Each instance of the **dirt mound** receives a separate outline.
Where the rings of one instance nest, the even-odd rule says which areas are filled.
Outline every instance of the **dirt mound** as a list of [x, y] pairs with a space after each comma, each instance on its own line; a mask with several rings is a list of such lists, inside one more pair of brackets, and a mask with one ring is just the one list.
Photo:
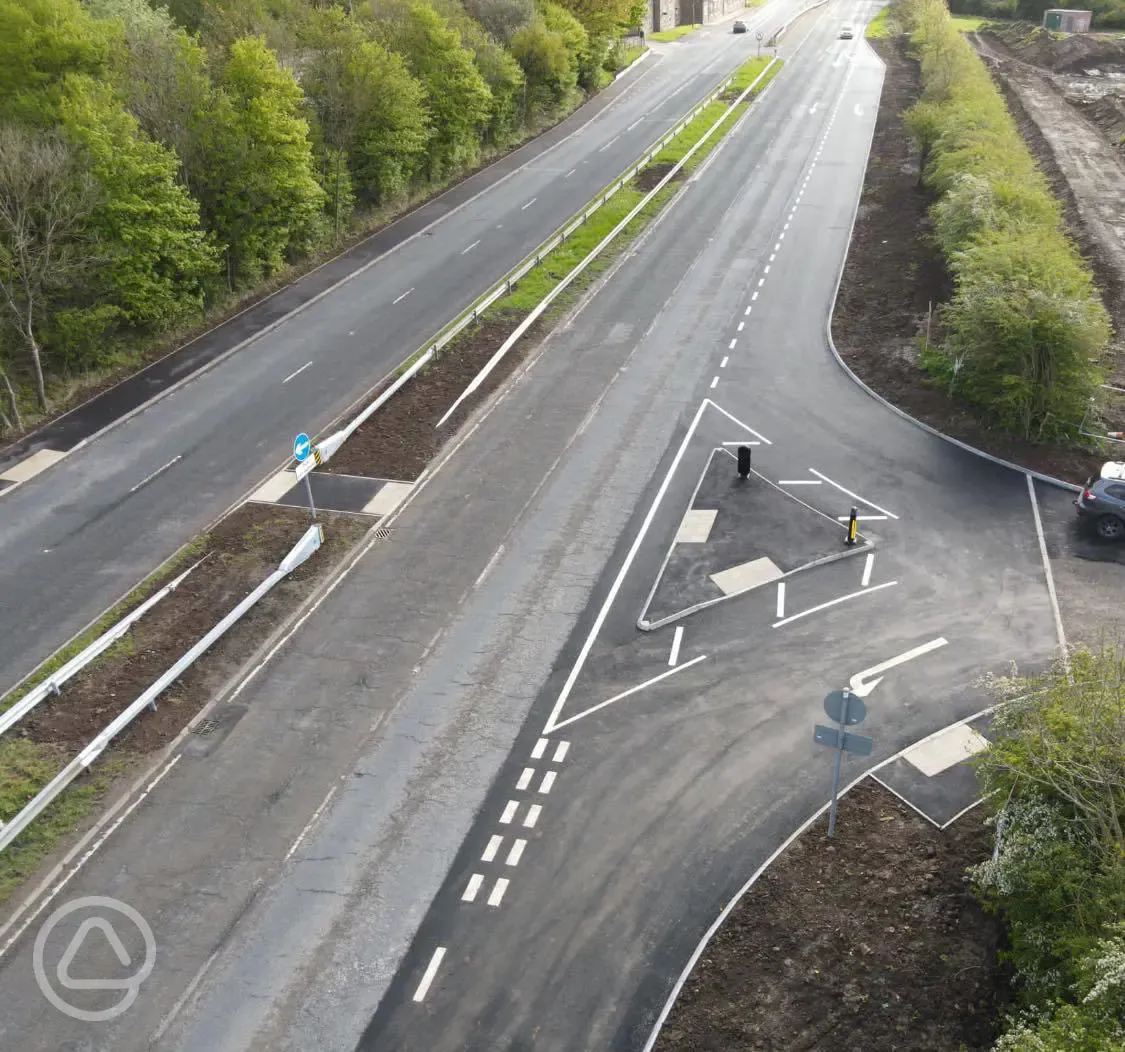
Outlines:
[[1093, 100], [1071, 100], [1087, 120], [1097, 126], [1122, 155], [1125, 155], [1125, 95], [1110, 93]]
[[1078, 33], [1057, 38], [1041, 27], [1023, 21], [1002, 29], [993, 28], [985, 31], [987, 35], [1000, 41], [1017, 59], [1053, 72], [1081, 72], [1091, 69], [1125, 69], [1125, 38]]

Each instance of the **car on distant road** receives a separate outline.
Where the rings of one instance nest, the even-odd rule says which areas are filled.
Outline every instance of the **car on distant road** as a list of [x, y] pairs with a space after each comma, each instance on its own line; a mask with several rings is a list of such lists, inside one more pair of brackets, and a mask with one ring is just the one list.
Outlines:
[[839, 39], [849, 40], [853, 39], [853, 30], [851, 26], [846, 24], [841, 27], [839, 35]]
[[733, 24], [733, 33], [738, 34], [747, 32], [747, 27], [745, 23], [741, 21], [735, 21]]
[[1074, 503], [1079, 517], [1092, 522], [1099, 536], [1105, 539], [1120, 539], [1125, 537], [1125, 462], [1112, 461], [1104, 464], [1098, 478], [1089, 478]]

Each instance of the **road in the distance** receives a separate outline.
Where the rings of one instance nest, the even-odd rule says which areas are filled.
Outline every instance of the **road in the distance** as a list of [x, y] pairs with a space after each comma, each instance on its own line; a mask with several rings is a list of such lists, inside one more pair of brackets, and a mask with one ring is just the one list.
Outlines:
[[[588, 126], [437, 225], [431, 233], [403, 245], [365, 273], [159, 403], [76, 452], [55, 467], [0, 498], [0, 692], [10, 686], [283, 461], [296, 431], [316, 432], [499, 277], [624, 168], [756, 47], [753, 35], [733, 36], [727, 22], [660, 49], [633, 75], [637, 80]], [[796, 0], [773, 0], [751, 20], [769, 31], [799, 9]], [[174, 465], [147, 483], [143, 480], [174, 460]], [[310, 361], [314, 364], [286, 383], [286, 378]]]

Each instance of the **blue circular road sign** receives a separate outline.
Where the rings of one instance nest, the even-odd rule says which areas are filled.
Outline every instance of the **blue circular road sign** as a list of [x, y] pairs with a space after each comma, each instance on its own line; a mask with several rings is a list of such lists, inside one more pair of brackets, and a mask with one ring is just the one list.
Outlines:
[[311, 451], [311, 441], [309, 437], [306, 433], [301, 433], [296, 436], [293, 445], [293, 453], [295, 458], [298, 462], [302, 462], [307, 459]]

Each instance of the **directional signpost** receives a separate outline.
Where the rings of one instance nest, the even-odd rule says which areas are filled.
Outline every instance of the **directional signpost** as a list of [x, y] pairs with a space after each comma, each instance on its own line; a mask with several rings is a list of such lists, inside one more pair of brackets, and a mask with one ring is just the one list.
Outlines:
[[[312, 451], [312, 446], [310, 438], [306, 433], [302, 432], [295, 437], [293, 445], [293, 454], [299, 466], [307, 461]], [[316, 512], [311, 485], [310, 476], [311, 472], [306, 472], [303, 476], [309, 504], [311, 521], [316, 522]]]
[[817, 724], [814, 729], [814, 742], [836, 750], [828, 832], [828, 838], [832, 838], [835, 830], [839, 786], [843, 756], [846, 751], [861, 756], [870, 756], [874, 741], [869, 737], [847, 732], [846, 728], [860, 723], [866, 718], [866, 707], [861, 699], [853, 695], [850, 687], [828, 693], [824, 700], [824, 709], [829, 718], [838, 724], [838, 729]]

